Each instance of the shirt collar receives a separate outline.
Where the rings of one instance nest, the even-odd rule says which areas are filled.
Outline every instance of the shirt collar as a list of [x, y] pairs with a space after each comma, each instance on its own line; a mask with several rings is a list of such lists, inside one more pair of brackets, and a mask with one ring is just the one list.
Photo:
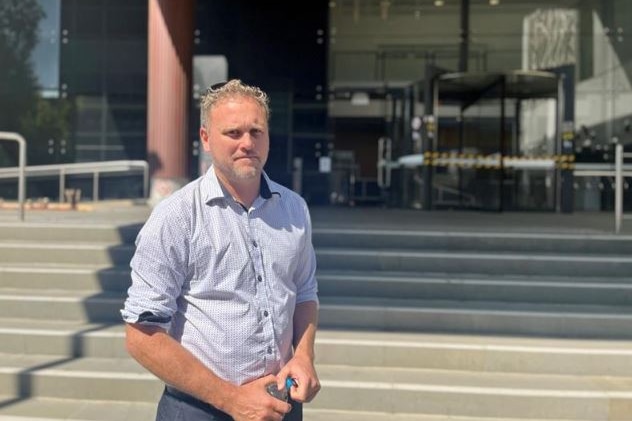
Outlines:
[[[218, 179], [213, 166], [211, 165], [204, 176], [203, 183], [204, 202], [208, 204], [216, 200], [229, 199], [231, 196], [225, 189], [220, 180]], [[270, 199], [275, 194], [280, 196], [281, 194], [280, 190], [275, 187], [275, 186], [264, 171], [261, 175], [260, 191], [259, 194], [264, 199]]]

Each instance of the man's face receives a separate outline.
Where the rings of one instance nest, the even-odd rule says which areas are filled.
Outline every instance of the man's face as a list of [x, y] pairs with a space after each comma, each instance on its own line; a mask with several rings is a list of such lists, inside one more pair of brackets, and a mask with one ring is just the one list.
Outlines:
[[205, 151], [211, 155], [217, 176], [224, 182], [242, 183], [249, 180], [258, 181], [268, 156], [269, 148], [269, 140], [268, 125], [264, 109], [253, 99], [246, 97], [236, 97], [223, 100], [215, 105], [208, 115], [207, 126], [200, 129], [200, 135]]

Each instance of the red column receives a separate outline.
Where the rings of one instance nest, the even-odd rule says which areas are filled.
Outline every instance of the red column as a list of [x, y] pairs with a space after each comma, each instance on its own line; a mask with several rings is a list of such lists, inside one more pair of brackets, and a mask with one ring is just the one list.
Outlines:
[[188, 152], [188, 119], [191, 85], [195, 0], [148, 0], [148, 95], [147, 118], [147, 155], [150, 166], [151, 182], [150, 201], [156, 202], [169, 195], [187, 182]]

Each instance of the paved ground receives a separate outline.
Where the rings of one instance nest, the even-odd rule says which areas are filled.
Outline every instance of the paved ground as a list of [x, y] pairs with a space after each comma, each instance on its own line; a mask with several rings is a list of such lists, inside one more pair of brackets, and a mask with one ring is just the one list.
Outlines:
[[[450, 232], [467, 231], [482, 231], [566, 233], [589, 234], [614, 234], [615, 219], [613, 212], [579, 212], [571, 214], [528, 212], [428, 211], [371, 207], [311, 207], [311, 213], [314, 227], [329, 226], [345, 228], [356, 228], [433, 230]], [[86, 223], [95, 224], [144, 222], [152, 209], [143, 202], [125, 201], [108, 201], [95, 203], [81, 203], [82, 210], [25, 210], [25, 222], [48, 223]], [[0, 213], [0, 222], [15, 222], [19, 221], [17, 209], [1, 208]], [[623, 220], [622, 235], [632, 235], [632, 219]]]

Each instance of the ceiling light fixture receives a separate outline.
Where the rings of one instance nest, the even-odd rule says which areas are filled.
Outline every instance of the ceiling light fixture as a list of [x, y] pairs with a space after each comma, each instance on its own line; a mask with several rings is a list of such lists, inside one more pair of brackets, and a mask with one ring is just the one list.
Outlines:
[[354, 92], [351, 96], [350, 101], [351, 105], [358, 106], [366, 106], [370, 104], [370, 97], [368, 93], [366, 92]]
[[495, 6], [499, 5], [500, 1], [501, 0], [489, 0], [489, 5], [491, 6]]
[[440, 7], [444, 5], [444, 0], [435, 0], [434, 3], [434, 4], [436, 7]]

